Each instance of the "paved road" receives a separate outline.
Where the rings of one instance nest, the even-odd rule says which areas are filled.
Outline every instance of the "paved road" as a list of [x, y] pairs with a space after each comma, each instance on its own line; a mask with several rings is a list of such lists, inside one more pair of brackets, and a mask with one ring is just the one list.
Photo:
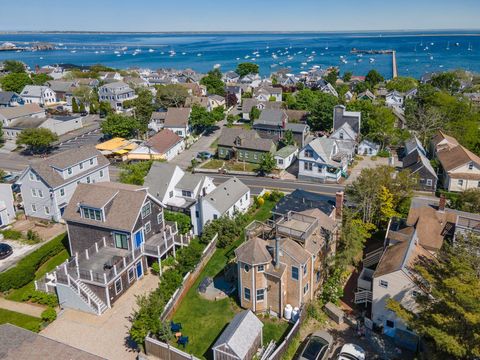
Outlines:
[[[334, 184], [320, 184], [295, 180], [284, 180], [250, 176], [236, 176], [251, 189], [252, 194], [259, 194], [264, 188], [269, 189], [276, 189], [287, 192], [291, 192], [297, 189], [302, 189], [304, 190], [322, 194], [335, 194], [336, 192], [344, 189], [344, 185]], [[217, 185], [224, 182], [229, 179], [231, 175], [206, 174], [214, 179], [214, 183]]]
[[221, 130], [225, 122], [223, 121], [218, 123], [218, 127], [212, 132], [208, 134], [205, 134], [196, 142], [188, 149], [178, 155], [169, 162], [176, 165], [183, 169], [187, 169], [191, 164], [191, 160], [196, 157], [198, 153], [204, 151], [208, 151], [212, 152], [211, 147], [215, 140], [220, 136]]

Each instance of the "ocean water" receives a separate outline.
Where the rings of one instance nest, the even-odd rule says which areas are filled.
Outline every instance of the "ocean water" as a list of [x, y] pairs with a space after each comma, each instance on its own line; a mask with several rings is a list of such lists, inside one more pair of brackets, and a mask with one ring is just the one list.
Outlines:
[[234, 69], [239, 62], [254, 61], [260, 66], [261, 74], [266, 76], [277, 69], [289, 67], [295, 73], [307, 70], [315, 65], [325, 68], [331, 66], [338, 66], [342, 72], [350, 71], [357, 75], [364, 75], [371, 69], [376, 69], [389, 79], [392, 75], [392, 55], [365, 55], [361, 57], [350, 53], [352, 48], [367, 50], [396, 49], [399, 75], [419, 77], [427, 72], [462, 68], [480, 73], [480, 31], [462, 32], [443, 32], [405, 32], [325, 33], [207, 33], [203, 34], [189, 33], [125, 33], [30, 33], [0, 34], [0, 44], [9, 41], [21, 46], [33, 42], [48, 42], [56, 45], [56, 50], [31, 52], [0, 52], [0, 60], [15, 59], [23, 61], [31, 67], [50, 64], [67, 63], [82, 65], [103, 64], [117, 68], [141, 67], [154, 69], [163, 68], [191, 68], [197, 71], [205, 72], [219, 65], [223, 71]]

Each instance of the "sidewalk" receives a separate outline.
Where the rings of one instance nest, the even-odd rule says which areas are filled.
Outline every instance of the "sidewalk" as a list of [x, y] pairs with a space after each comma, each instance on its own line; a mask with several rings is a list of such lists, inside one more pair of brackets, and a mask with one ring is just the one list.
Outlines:
[[27, 303], [24, 303], [8, 300], [0, 297], [0, 308], [20, 313], [28, 315], [39, 318], [41, 317], [41, 313], [47, 308], [39, 305], [35, 305]]

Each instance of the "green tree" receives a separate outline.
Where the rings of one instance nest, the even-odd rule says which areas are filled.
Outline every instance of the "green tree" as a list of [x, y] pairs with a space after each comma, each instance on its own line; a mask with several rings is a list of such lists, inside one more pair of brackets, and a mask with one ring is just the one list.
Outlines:
[[0, 78], [0, 82], [1, 88], [5, 91], [12, 91], [17, 93], [21, 93], [21, 92], [25, 86], [33, 84], [32, 80], [28, 74], [24, 73], [10, 73]]
[[480, 213], [480, 189], [469, 189], [460, 193], [453, 203], [455, 209], [468, 212], [475, 213]]
[[94, 102], [99, 99], [95, 99], [94, 93], [90, 87], [84, 85], [80, 85], [82, 86], [77, 87], [72, 91], [73, 95], [80, 103], [89, 104], [93, 103]]
[[334, 69], [333, 69], [329, 71], [326, 76], [324, 76], [325, 81], [326, 81], [332, 85], [335, 86], [336, 82], [338, 78], [339, 74], [338, 70]]
[[386, 85], [387, 90], [391, 91], [395, 90], [401, 92], [406, 92], [413, 89], [418, 87], [418, 82], [415, 78], [409, 77], [398, 77], [389, 81]]
[[48, 75], [43, 73], [38, 73], [40, 74], [32, 74], [31, 76], [33, 85], [43, 85], [48, 81], [53, 80], [53, 78], [52, 77]]
[[225, 89], [224, 84], [222, 80], [222, 74], [220, 70], [219, 69], [215, 69], [213, 70], [208, 72], [206, 76], [205, 76], [200, 80], [200, 84], [206, 86], [207, 88], [207, 92], [210, 94], [216, 94], [222, 96], [226, 95], [225, 94]]
[[367, 73], [365, 80], [365, 82], [369, 83], [371, 87], [372, 86], [373, 87], [380, 83], [384, 81], [384, 78], [377, 70], [373, 69]]
[[3, 169], [0, 169], [0, 183], [4, 183], [5, 181], [4, 182], [4, 177], [8, 175], [7, 174]]
[[3, 63], [3, 67], [5, 72], [12, 73], [25, 73], [26, 71], [25, 66], [22, 62], [14, 60], [5, 60]]
[[105, 101], [103, 101], [99, 103], [99, 114], [108, 115], [113, 114], [113, 110], [110, 103]]
[[237, 65], [235, 72], [241, 77], [245, 76], [249, 74], [258, 74], [259, 72], [259, 68], [258, 64], [247, 62], [243, 63], [241, 63]]
[[190, 117], [190, 124], [197, 132], [201, 132], [210, 127], [214, 126], [218, 119], [218, 109], [216, 113], [212, 112], [208, 112], [205, 108], [198, 105], [197, 103], [192, 106]]
[[80, 103], [79, 112], [82, 113], [86, 111], [85, 105], [82, 101], [82, 103]]
[[447, 91], [451, 93], [459, 92], [458, 91], [460, 87], [460, 82], [457, 78], [456, 74], [452, 72], [443, 72], [445, 73], [434, 74], [431, 79], [430, 84], [435, 87], [441, 90]]
[[154, 110], [153, 99], [153, 95], [150, 90], [144, 88], [140, 88], [137, 92], [137, 98], [131, 100], [131, 106], [134, 110], [134, 116], [137, 120], [142, 131], [146, 132], [148, 128], [148, 124], [150, 120], [152, 114]]
[[353, 72], [348, 71], [344, 73], [343, 77], [343, 81], [346, 82], [350, 82], [351, 79], [353, 74], [351, 73]]
[[268, 174], [272, 172], [276, 167], [276, 161], [272, 153], [269, 152], [264, 154], [258, 168], [261, 173], [264, 174]]
[[399, 303], [391, 298], [386, 306], [401, 318], [419, 335], [434, 345], [435, 358], [442, 359], [478, 359], [480, 354], [480, 260], [478, 253], [480, 246], [480, 236], [468, 233], [466, 236], [458, 235], [453, 245], [445, 241], [442, 248], [438, 254], [436, 260], [426, 257], [419, 259], [413, 270], [415, 274], [414, 279], [418, 279], [417, 284], [422, 291], [416, 298], [419, 311], [415, 314], [405, 308]]
[[130, 336], [139, 346], [143, 346], [146, 336], [150, 333], [155, 334], [159, 333], [162, 326], [161, 317], [166, 301], [158, 291], [155, 291], [148, 295], [139, 295], [136, 300], [136, 309], [131, 316], [131, 327], [129, 331]]
[[249, 117], [251, 122], [259, 118], [261, 114], [261, 111], [255, 106], [253, 106], [250, 111]]
[[177, 223], [179, 232], [182, 234], [185, 234], [192, 228], [191, 221], [190, 217], [183, 213], [170, 211], [166, 210], [164, 213], [164, 217], [166, 221], [178, 222]]
[[386, 187], [382, 185], [378, 194], [379, 209], [380, 217], [380, 222], [384, 224], [388, 223], [388, 221], [393, 217], [398, 215], [395, 210], [394, 197]]
[[101, 128], [103, 133], [109, 135], [113, 137], [120, 137], [129, 139], [134, 137], [139, 129], [139, 125], [137, 120], [132, 117], [118, 114], [110, 114], [101, 124]]
[[19, 145], [26, 145], [32, 152], [36, 153], [43, 152], [49, 149], [54, 142], [58, 140], [58, 136], [54, 133], [48, 129], [42, 128], [29, 128], [21, 131], [17, 138], [16, 143]]
[[329, 130], [333, 128], [333, 112], [334, 106], [338, 105], [338, 99], [334, 96], [330, 94], [320, 92], [318, 95], [318, 98], [311, 110], [311, 114], [308, 122], [312, 130]]
[[183, 86], [176, 84], [170, 84], [168, 85], [162, 85], [156, 87], [157, 92], [156, 96], [155, 101], [158, 107], [164, 108], [175, 107], [183, 107], [188, 96], [189, 96], [187, 88]]
[[[370, 115], [367, 120], [363, 122], [365, 127], [364, 133], [366, 138], [370, 139], [380, 144], [382, 149], [387, 146], [392, 145], [397, 145], [405, 139], [401, 130], [396, 127], [396, 118], [391, 109], [384, 106], [374, 105], [373, 107], [373, 111]], [[362, 121], [363, 119], [363, 112], [362, 114]]]
[[149, 172], [153, 162], [151, 161], [141, 161], [143, 162], [132, 163], [123, 165], [119, 177], [119, 181], [122, 183], [137, 185], [143, 185], [145, 177]]
[[79, 111], [78, 103], [77, 102], [74, 96], [72, 99], [72, 112], [74, 113], [78, 113]]
[[284, 146], [295, 145], [295, 141], [292, 130], [286, 130], [282, 139], [281, 140], [282, 145]]

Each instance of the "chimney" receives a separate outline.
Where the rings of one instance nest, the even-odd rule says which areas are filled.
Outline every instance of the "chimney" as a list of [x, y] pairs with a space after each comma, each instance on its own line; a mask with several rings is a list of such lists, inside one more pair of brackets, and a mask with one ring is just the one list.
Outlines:
[[336, 192], [336, 200], [335, 205], [336, 209], [335, 216], [340, 219], [342, 216], [343, 208], [344, 196], [344, 192], [342, 191], [338, 191], [340, 192]]
[[440, 211], [444, 211], [445, 209], [446, 203], [446, 199], [445, 194], [441, 194], [440, 197], [438, 209]]

